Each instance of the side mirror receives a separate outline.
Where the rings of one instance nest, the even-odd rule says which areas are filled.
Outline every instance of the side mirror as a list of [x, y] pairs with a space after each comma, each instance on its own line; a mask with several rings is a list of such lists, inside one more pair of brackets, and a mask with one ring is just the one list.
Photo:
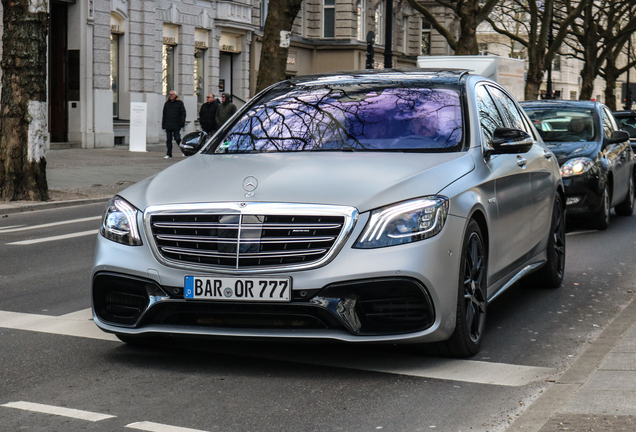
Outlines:
[[181, 143], [178, 145], [185, 156], [190, 156], [196, 154], [200, 149], [205, 142], [207, 135], [204, 131], [197, 132], [192, 132], [187, 134], [183, 137]]
[[489, 153], [500, 154], [513, 154], [526, 153], [532, 148], [533, 140], [531, 136], [526, 132], [518, 129], [506, 128], [497, 128], [494, 132], [492, 142], [493, 150]]
[[606, 140], [610, 144], [614, 144], [629, 141], [630, 137], [629, 133], [625, 131], [621, 130], [618, 130], [613, 132], [611, 136]]

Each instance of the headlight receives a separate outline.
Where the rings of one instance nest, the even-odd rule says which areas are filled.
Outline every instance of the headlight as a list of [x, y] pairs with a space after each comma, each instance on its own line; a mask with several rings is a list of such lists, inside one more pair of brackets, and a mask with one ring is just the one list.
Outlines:
[[138, 246], [142, 245], [141, 239], [137, 223], [137, 216], [139, 211], [129, 203], [119, 196], [115, 196], [109, 202], [103, 217], [100, 231], [101, 235], [108, 239], [125, 245]]
[[430, 196], [385, 207], [372, 211], [369, 221], [356, 243], [354, 248], [376, 248], [413, 242], [432, 237], [439, 233], [443, 227], [449, 211], [449, 202], [447, 198], [439, 196]]
[[593, 159], [585, 158], [576, 158], [568, 161], [562, 165], [560, 170], [562, 177], [570, 177], [583, 174], [591, 169], [594, 165]]

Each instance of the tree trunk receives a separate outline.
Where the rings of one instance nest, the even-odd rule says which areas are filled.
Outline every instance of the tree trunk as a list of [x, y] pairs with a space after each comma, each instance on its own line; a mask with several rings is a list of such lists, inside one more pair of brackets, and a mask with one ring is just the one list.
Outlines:
[[0, 120], [0, 200], [48, 200], [48, 192], [44, 154], [47, 138], [47, 57], [48, 5], [45, 0], [2, 0], [4, 30], [2, 40], [3, 45], [2, 70], [2, 86]]
[[526, 85], [524, 91], [524, 99], [528, 101], [537, 100], [539, 96], [540, 88], [543, 80], [545, 67], [544, 66], [544, 54], [538, 54], [534, 57], [534, 61], [530, 61], [528, 64], [528, 68], [526, 81]]
[[616, 88], [617, 78], [620, 74], [616, 65], [614, 56], [609, 56], [606, 61], [606, 65], [604, 71], [606, 84], [605, 93], [605, 103], [611, 111], [617, 111], [616, 100], [616, 96], [615, 92]]
[[280, 30], [291, 31], [295, 19], [302, 5], [302, 0], [269, 0], [268, 13], [265, 24], [262, 48], [257, 79], [256, 92], [258, 92], [277, 82], [285, 79], [286, 68], [288, 53], [288, 48], [280, 47]]
[[581, 92], [579, 100], [591, 100], [593, 96], [594, 85], [594, 81], [596, 77], [596, 74], [593, 67], [587, 63], [585, 63], [583, 68], [580, 73], [582, 80], [581, 88]]
[[460, 16], [460, 33], [457, 42], [457, 48], [453, 55], [475, 55], [479, 54], [477, 38], [477, 27], [479, 24], [476, 19], [479, 8], [479, 3], [475, 1], [467, 1], [462, 8]]

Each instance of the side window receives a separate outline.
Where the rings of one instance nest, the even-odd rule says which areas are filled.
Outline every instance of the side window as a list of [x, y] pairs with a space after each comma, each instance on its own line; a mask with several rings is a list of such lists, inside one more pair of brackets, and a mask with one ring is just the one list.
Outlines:
[[485, 140], [485, 145], [491, 148], [492, 137], [496, 128], [501, 127], [505, 127], [505, 123], [501, 117], [493, 100], [484, 86], [482, 85], [477, 87], [476, 91], [477, 105], [479, 116], [482, 135]]
[[517, 108], [516, 103], [500, 90], [494, 87], [489, 87], [488, 89], [496, 102], [502, 109], [500, 110], [503, 117], [508, 126], [508, 127], [522, 130], [531, 134]]
[[612, 135], [613, 131], [617, 129], [617, 127], [613, 117], [606, 108], [603, 108], [602, 113], [602, 121], [604, 132], [606, 137], [610, 137]]

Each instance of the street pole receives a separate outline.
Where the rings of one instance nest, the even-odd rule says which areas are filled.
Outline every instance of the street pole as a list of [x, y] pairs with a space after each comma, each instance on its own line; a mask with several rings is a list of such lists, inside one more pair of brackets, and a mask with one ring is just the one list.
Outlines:
[[626, 94], [626, 102], [624, 108], [626, 110], [632, 110], [632, 98], [630, 84], [630, 69], [629, 65], [631, 61], [631, 34], [628, 40], [627, 66], [627, 71]]
[[393, 67], [392, 62], [392, 32], [393, 10], [393, 0], [386, 0], [385, 30], [385, 49], [384, 58], [385, 56], [384, 65], [384, 69], [390, 69]]
[[[545, 99], [554, 99], [553, 93], [552, 72], [552, 61], [549, 62], [547, 69], [547, 79], [546, 92]], [[550, 13], [549, 27], [548, 44], [548, 49], [551, 47], [554, 41], [553, 30], [554, 6], [553, 4]]]

